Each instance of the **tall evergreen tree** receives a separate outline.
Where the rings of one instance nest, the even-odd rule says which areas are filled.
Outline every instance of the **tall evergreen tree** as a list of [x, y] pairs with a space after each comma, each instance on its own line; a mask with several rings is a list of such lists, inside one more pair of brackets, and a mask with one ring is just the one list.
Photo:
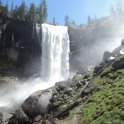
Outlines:
[[12, 1], [10, 13], [11, 18], [14, 18], [13, 12], [14, 10], [14, 6], [13, 1]]
[[47, 12], [47, 5], [46, 0], [42, 0], [42, 8], [43, 18], [43, 22], [46, 22], [47, 20], [48, 13]]
[[67, 14], [65, 17], [65, 26], [68, 26], [69, 24], [69, 16]]
[[22, 1], [22, 2], [18, 9], [18, 15], [19, 19], [25, 20], [26, 12], [26, 5], [24, 1]]
[[18, 18], [18, 7], [17, 4], [13, 10], [12, 18], [13, 17], [14, 18]]
[[28, 13], [28, 14], [30, 21], [35, 21], [36, 17], [35, 19], [36, 13], [36, 8], [34, 3], [31, 3], [30, 6]]
[[74, 25], [76, 25], [75, 20], [73, 20], [70, 22]]
[[1, 0], [0, 2], [0, 13], [2, 13], [2, 15], [7, 16], [8, 16], [9, 13], [8, 8], [8, 1], [5, 6], [3, 6]]
[[0, 8], [2, 5], [2, 0], [0, 0]]
[[8, 16], [9, 15], [8, 2], [8, 0], [5, 7], [5, 16]]
[[53, 17], [53, 25], [56, 25], [55, 17]]
[[0, 0], [0, 14], [2, 14], [2, 1]]
[[90, 16], [88, 16], [88, 24], [91, 24], [92, 22], [92, 20]]
[[42, 4], [42, 0], [41, 2], [37, 11], [38, 11], [39, 18], [39, 22], [42, 23], [43, 21], [43, 13]]
[[39, 13], [39, 7], [36, 7], [36, 11], [35, 20], [37, 22], [39, 22], [40, 18]]

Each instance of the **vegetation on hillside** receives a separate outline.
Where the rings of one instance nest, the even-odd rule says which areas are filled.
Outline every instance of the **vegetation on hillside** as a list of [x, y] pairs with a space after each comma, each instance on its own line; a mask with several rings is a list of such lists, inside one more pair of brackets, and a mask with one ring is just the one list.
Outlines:
[[113, 66], [116, 62], [116, 65], [123, 61], [124, 61], [124, 57], [122, 56], [118, 58], [117, 58], [113, 65], [112, 63], [102, 71], [98, 76], [94, 77], [93, 81], [92, 82], [89, 86], [87, 90], [89, 90], [91, 93], [87, 100], [84, 102], [84, 106], [82, 108], [83, 113], [81, 119], [81, 123], [88, 124], [123, 124], [124, 122], [124, 69], [122, 66], [117, 69], [113, 68]]
[[47, 5], [46, 0], [41, 0], [39, 6], [37, 6], [33, 3], [31, 3], [29, 7], [26, 4], [24, 0], [22, 2], [19, 6], [16, 5], [15, 7], [13, 1], [11, 7], [9, 10], [8, 1], [5, 6], [2, 2], [2, 0], [0, 0], [0, 12], [3, 16], [7, 16], [13, 18], [22, 20], [33, 21], [41, 23], [46, 22], [47, 20], [48, 13], [47, 12]]

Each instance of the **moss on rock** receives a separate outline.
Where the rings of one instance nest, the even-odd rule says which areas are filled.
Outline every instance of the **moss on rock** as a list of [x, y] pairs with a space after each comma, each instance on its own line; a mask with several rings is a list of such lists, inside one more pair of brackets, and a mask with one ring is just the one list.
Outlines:
[[[98, 76], [94, 78], [92, 82], [88, 88], [91, 88], [93, 92], [92, 93], [84, 103], [84, 105], [82, 108], [83, 112], [81, 120], [81, 123], [88, 124], [124, 124], [124, 69], [120, 69], [113, 71], [111, 64], [110, 66], [104, 69]], [[116, 62], [119, 61], [123, 61], [124, 59], [123, 55], [122, 57], [117, 58]], [[98, 87], [100, 87], [99, 91], [98, 88]]]

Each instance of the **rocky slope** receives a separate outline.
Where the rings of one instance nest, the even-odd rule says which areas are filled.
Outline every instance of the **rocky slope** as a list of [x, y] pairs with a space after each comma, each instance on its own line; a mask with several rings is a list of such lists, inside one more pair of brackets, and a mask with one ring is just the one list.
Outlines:
[[[93, 74], [92, 72], [88, 72], [88, 73], [84, 75], [78, 74], [73, 77], [73, 78], [66, 81], [56, 83], [56, 85], [55, 86], [44, 91], [38, 91], [27, 98], [23, 104], [16, 110], [8, 121], [3, 123], [14, 124], [83, 124], [116, 124], [120, 124], [124, 123], [124, 111], [123, 113], [124, 107], [123, 108], [124, 100], [124, 89], [123, 91], [124, 85], [124, 77], [123, 79], [124, 73], [124, 55], [118, 55], [115, 59], [111, 60], [107, 60], [103, 63], [96, 67], [95, 68]], [[3, 117], [2, 113], [1, 112], [1, 124], [3, 124], [2, 116]]]

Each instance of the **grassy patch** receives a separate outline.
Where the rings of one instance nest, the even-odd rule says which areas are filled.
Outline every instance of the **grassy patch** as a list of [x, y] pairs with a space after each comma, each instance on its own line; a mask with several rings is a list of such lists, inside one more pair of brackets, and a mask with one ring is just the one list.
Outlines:
[[73, 78], [74, 81], [82, 81], [84, 77], [84, 76], [80, 74], [76, 74]]
[[14, 79], [14, 77], [4, 76], [2, 77], [0, 77], [0, 81], [3, 80], [7, 81], [10, 80]]
[[[84, 107], [82, 108], [83, 112], [82, 116], [81, 123], [88, 124], [124, 124], [124, 69], [117, 70], [116, 72], [111, 71], [111, 66], [107, 68], [102, 72], [102, 73], [93, 79], [92, 83], [89, 88], [92, 88], [92, 93], [84, 104]], [[100, 88], [98, 90], [98, 87], [102, 87]]]

